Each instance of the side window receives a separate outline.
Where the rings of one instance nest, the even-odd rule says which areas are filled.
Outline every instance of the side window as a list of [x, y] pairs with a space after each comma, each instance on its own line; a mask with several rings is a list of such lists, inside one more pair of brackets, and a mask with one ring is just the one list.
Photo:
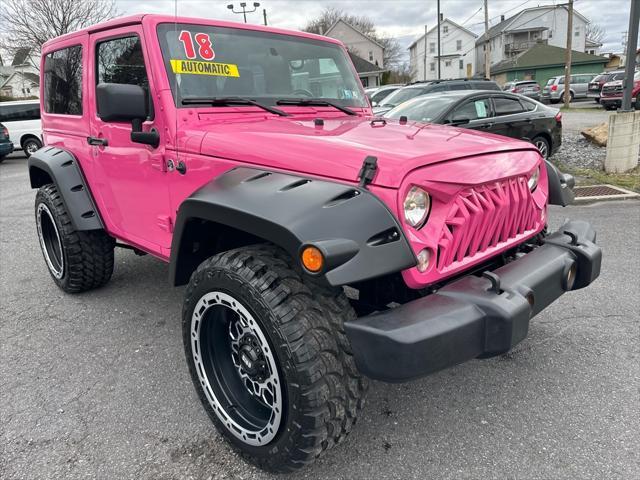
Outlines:
[[97, 83], [113, 83], [137, 85], [147, 90], [148, 88], [148, 79], [143, 56], [140, 38], [137, 36], [123, 37], [102, 42], [97, 45]]
[[44, 73], [44, 103], [45, 112], [57, 114], [76, 115], [82, 115], [82, 46], [72, 46], [47, 54], [45, 58]]
[[501, 116], [515, 114], [520, 113], [524, 111], [522, 106], [518, 100], [510, 98], [502, 97], [493, 97], [495, 116]]
[[536, 109], [536, 104], [530, 101], [523, 99], [521, 99], [521, 102], [526, 110], [528, 111], [532, 111]]
[[16, 104], [12, 105], [0, 105], [0, 122], [23, 121], [32, 120], [36, 120], [40, 118], [40, 109], [39, 104]]
[[448, 85], [450, 91], [451, 90], [464, 90], [468, 89], [469, 86], [467, 82], [460, 82], [458, 83], [452, 83]]
[[489, 99], [485, 98], [467, 102], [455, 109], [451, 116], [451, 120], [456, 121], [467, 120], [472, 121], [486, 118], [490, 116], [490, 110]]

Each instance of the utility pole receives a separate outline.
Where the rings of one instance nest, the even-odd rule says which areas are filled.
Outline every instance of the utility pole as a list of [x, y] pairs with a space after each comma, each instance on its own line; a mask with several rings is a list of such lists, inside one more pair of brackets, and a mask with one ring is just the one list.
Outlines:
[[424, 65], [424, 69], [423, 80], [425, 80], [426, 82], [427, 76], [427, 25], [425, 25], [425, 29], [424, 50], [424, 60], [423, 58]]
[[[638, 31], [640, 20], [640, 6], [638, 1], [632, 0], [631, 5], [628, 36], [627, 35], [626, 53], [625, 78], [624, 83], [622, 107], [620, 111], [631, 111], [631, 99], [634, 81], [636, 47], [638, 40]], [[639, 110], [640, 106], [636, 104], [635, 108]], [[638, 96], [635, 101], [638, 102]]]
[[437, 70], [438, 80], [442, 79], [441, 78], [441, 57], [440, 59], [441, 53], [441, 39], [440, 41], [441, 32], [440, 34], [441, 25], [440, 0], [437, 0]]
[[489, 30], [489, 25], [488, 4], [488, 0], [484, 0], [484, 7], [485, 39], [484, 65], [485, 74], [485, 78], [490, 80], [490, 53]]
[[268, 25], [267, 18], [267, 14], [266, 9], [263, 9], [263, 11], [264, 25], [266, 26]]
[[573, 0], [568, 0], [568, 14], [567, 37], [566, 45], [565, 68], [564, 91], [564, 102], [565, 108], [569, 107], [571, 98], [570, 93], [570, 79], [571, 73], [572, 51], [573, 23]]

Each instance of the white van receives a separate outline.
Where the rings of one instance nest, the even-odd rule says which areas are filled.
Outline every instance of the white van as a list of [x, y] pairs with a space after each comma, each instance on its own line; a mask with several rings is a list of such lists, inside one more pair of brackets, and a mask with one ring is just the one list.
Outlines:
[[8, 130], [16, 150], [22, 149], [27, 157], [34, 153], [43, 146], [42, 141], [42, 132], [40, 116], [40, 105], [39, 100], [27, 100], [21, 101], [0, 102], [0, 121]]

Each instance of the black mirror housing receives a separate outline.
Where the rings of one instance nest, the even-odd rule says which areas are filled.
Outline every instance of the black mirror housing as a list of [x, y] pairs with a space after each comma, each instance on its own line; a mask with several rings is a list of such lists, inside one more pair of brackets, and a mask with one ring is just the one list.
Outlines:
[[106, 83], [97, 84], [96, 92], [98, 111], [98, 115], [103, 122], [110, 122], [140, 120], [145, 120], [149, 113], [147, 96], [143, 88], [137, 85]]

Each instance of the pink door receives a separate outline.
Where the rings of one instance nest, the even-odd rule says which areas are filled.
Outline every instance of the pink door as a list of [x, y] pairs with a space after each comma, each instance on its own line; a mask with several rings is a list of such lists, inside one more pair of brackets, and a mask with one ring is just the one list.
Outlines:
[[[139, 85], [148, 91], [153, 91], [153, 76], [145, 60], [146, 52], [141, 26], [132, 26], [90, 35], [90, 52], [96, 65], [89, 73], [91, 97], [91, 136], [106, 144], [92, 147], [95, 160], [94, 179], [108, 231], [117, 237], [160, 257], [165, 257], [171, 242], [171, 229], [167, 174], [164, 161], [164, 144], [162, 137], [159, 148], [132, 142], [130, 136], [132, 127], [130, 122], [103, 122], [98, 115], [95, 93], [95, 86], [100, 83], [119, 83]], [[150, 117], [143, 123], [143, 130], [148, 131], [154, 128], [162, 135], [164, 131], [164, 119], [158, 106], [150, 105]]]

